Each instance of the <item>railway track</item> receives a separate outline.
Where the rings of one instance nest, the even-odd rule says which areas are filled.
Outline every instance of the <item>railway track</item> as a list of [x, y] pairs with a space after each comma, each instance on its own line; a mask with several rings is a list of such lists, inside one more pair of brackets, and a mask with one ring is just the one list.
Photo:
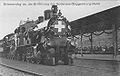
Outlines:
[[[34, 64], [27, 62], [22, 61], [14, 60], [4, 58], [2, 59], [6, 61], [5, 63], [11, 63], [10, 65], [9, 64], [5, 64], [0, 62], [0, 65], [2, 65], [12, 69], [16, 70], [29, 74], [33, 76], [73, 76], [77, 73], [79, 73], [79, 74], [75, 76], [82, 76], [80, 75], [85, 71], [90, 72], [95, 71], [96, 72], [95, 74], [106, 73], [107, 75], [108, 71], [110, 73], [119, 73], [113, 70], [111, 70], [112, 66], [111, 68], [112, 65], [110, 64], [110, 69], [107, 67], [108, 68], [103, 68], [107, 66], [109, 65], [103, 66], [106, 62], [108, 63], [107, 64], [112, 62], [112, 61], [99, 61], [96, 63], [95, 64], [93, 59], [93, 61], [89, 60], [91, 61], [88, 60], [74, 59], [74, 63], [75, 61], [74, 65], [70, 66], [71, 65], [62, 65], [52, 66], [48, 66], [40, 64], [38, 65], [39, 64]], [[26, 66], [25, 67], [28, 69], [23, 68], [25, 69], [21, 69], [21, 67], [20, 69], [21, 65], [18, 64], [22, 64], [25, 66], [22, 66], [22, 67]], [[99, 63], [100, 64], [100, 63], [103, 64], [103, 65], [97, 65], [100, 67], [98, 67], [95, 65]], [[17, 66], [16, 68], [16, 64], [20, 66], [18, 68]], [[93, 76], [91, 75], [84, 75], [87, 76]], [[11, 65], [12, 64], [15, 64], [14, 68], [13, 65]], [[117, 65], [117, 62], [113, 62], [115, 64], [116, 63]], [[84, 70], [82, 73], [81, 72], [81, 70]], [[94, 73], [92, 74], [95, 76], [97, 75], [95, 75], [94, 74]], [[118, 75], [114, 75], [115, 76], [120, 76]], [[110, 75], [110, 76], [114, 76], [112, 75]], [[10, 62], [15, 62], [13, 63]], [[69, 73], [68, 75], [66, 74]], [[27, 66], [25, 65], [29, 65]], [[102, 76], [101, 74], [100, 76]], [[30, 65], [30, 68], [29, 66]], [[36, 70], [38, 71], [35, 71]], [[63, 75], [64, 74], [66, 75]]]
[[[2, 65], [13, 69], [21, 71], [26, 72], [37, 75], [44, 76], [41, 74], [37, 73], [25, 70], [25, 71], [18, 68], [13, 67], [15, 68], [12, 67], [12, 66], [6, 64], [0, 63], [0, 65]], [[93, 67], [86, 66], [76, 65], [71, 65], [77, 67], [81, 67], [85, 68], [94, 69], [101, 70], [101, 69]], [[12, 60], [15, 61], [19, 61], [17, 60]], [[20, 61], [18, 62], [22, 62], [24, 61]], [[31, 63], [29, 64], [33, 64], [35, 63]], [[37, 65], [41, 65], [43, 64], [39, 64]], [[28, 63], [30, 62], [25, 62]], [[68, 64], [68, 66], [69, 66], [69, 65]]]
[[[113, 74], [117, 74], [118, 75], [114, 75], [115, 76], [119, 76], [118, 73], [115, 71], [113, 71], [108, 68], [106, 68], [106, 69], [102, 67], [103, 68], [99, 67], [94, 67], [92, 64], [92, 66], [85, 64], [79, 64], [80, 62], [77, 61], [78, 64], [75, 63], [73, 66], [67, 65], [62, 65], [52, 66], [40, 65], [42, 64], [38, 65], [34, 64], [21, 61], [17, 61], [13, 60], [3, 59], [4, 61], [4, 63], [0, 63], [0, 65], [2, 65], [12, 69], [20, 71], [31, 75], [32, 76], [82, 76], [80, 75], [84, 73], [85, 75], [83, 76], [103, 76], [105, 75], [98, 75], [104, 73], [106, 74], [106, 76], [107, 76], [107, 72], [108, 73], [112, 75], [108, 75], [110, 76], [114, 76], [113, 75]], [[26, 67], [23, 69], [21, 69], [21, 67]], [[7, 62], [10, 63], [11, 61], [11, 64], [7, 64]], [[19, 65], [19, 67], [15, 67], [17, 66]], [[15, 65], [10, 65], [13, 64]], [[86, 73], [87, 71], [87, 75]], [[79, 75], [76, 75], [77, 74]]]
[[18, 67], [13, 67], [13, 66], [2, 63], [0, 63], [0, 65], [14, 70], [28, 74], [31, 76], [44, 76], [44, 75], [31, 71], [23, 69], [17, 68]]
[[[0, 64], [1, 65], [17, 70], [22, 71], [28, 73], [37, 75], [41, 76], [45, 76], [44, 75], [34, 72], [26, 70], [24, 70], [17, 68], [14, 67], [14, 69], [12, 66], [1, 63]], [[84, 66], [86, 65], [82, 66], [84, 65], [72, 65], [72, 66], [76, 67], [80, 67], [81, 69], [81, 67], [91, 69], [101, 70], [105, 70], [106, 69], [97, 68], [89, 66]], [[27, 62], [25, 63], [33, 64], [35, 63], [31, 63]], [[41, 65], [43, 64], [39, 64], [37, 65]], [[17, 61], [19, 60], [14, 60]], [[24, 61], [19, 61], [22, 62]], [[70, 66], [71, 66], [71, 65], [67, 65]]]
[[[62, 73], [63, 71], [64, 70], [64, 73], [66, 73], [69, 72], [70, 73], [75, 71], [74, 69], [76, 69], [76, 68], [79, 69], [79, 68], [86, 68], [86, 69], [90, 69], [90, 67], [86, 67], [86, 66], [77, 66], [77, 65], [70, 66], [70, 65], [46, 66], [46, 65], [36, 65], [36, 64], [31, 64], [32, 63], [22, 62], [22, 61], [8, 60], [8, 59], [5, 59], [6, 61], [4, 63], [0, 63], [0, 65], [2, 65], [15, 70], [21, 71], [21, 72], [27, 73], [34, 76], [61, 76]], [[29, 67], [31, 70], [25, 69], [25, 68], [20, 68], [21, 65], [19, 65], [19, 64], [22, 64], [22, 63], [25, 64], [24, 66], [26, 67], [26, 65], [30, 65], [30, 67]], [[40, 69], [40, 71], [42, 70], [42, 71], [46, 71], [46, 72], [41, 72], [41, 75], [40, 72], [37, 71], [37, 72], [35, 71], [36, 69]], [[11, 65], [11, 64], [15, 64], [15, 65], [18, 64], [19, 65], [19, 67], [16, 67], [17, 66]], [[35, 65], [40, 68], [36, 68], [34, 71], [34, 67]], [[6, 64], [11, 62], [13, 62], [13, 63], [10, 64]], [[33, 69], [30, 68], [30, 67], [33, 67]], [[49, 75], [49, 73], [53, 75]], [[65, 76], [69, 76], [69, 75], [65, 75]], [[61, 73], [60, 75], [58, 74]], [[14, 62], [16, 62], [16, 63], [14, 63]], [[33, 65], [33, 66], [31, 66], [31, 65]], [[70, 69], [72, 69], [71, 71]], [[94, 69], [94, 68], [91, 68]], [[64, 69], [62, 70], [62, 69]], [[7, 62], [6, 62], [7, 61]], [[18, 63], [19, 63], [19, 64]], [[23, 67], [23, 66], [22, 67]], [[40, 67], [39, 66], [40, 66]], [[79, 71], [80, 71], [80, 70]], [[63, 76], [64, 76], [64, 75]], [[79, 76], [80, 76], [80, 75]]]

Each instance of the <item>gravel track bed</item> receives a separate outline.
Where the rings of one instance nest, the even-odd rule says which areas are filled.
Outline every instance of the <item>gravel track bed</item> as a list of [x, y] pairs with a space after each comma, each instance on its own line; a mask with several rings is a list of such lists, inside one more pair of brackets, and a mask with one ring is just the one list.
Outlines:
[[10, 68], [6, 67], [7, 66], [0, 65], [0, 76], [35, 76], [37, 75], [33, 75], [20, 71]]

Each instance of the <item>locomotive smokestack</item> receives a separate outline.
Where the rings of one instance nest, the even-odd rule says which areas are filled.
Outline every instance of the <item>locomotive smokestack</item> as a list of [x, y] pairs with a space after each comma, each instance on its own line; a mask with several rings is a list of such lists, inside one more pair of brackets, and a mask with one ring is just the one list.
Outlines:
[[50, 10], [45, 10], [44, 13], [45, 20], [50, 19], [52, 16], [52, 11]]
[[51, 10], [45, 10], [44, 13], [45, 20], [52, 18], [54, 15], [57, 15], [58, 9], [57, 5], [52, 5]]

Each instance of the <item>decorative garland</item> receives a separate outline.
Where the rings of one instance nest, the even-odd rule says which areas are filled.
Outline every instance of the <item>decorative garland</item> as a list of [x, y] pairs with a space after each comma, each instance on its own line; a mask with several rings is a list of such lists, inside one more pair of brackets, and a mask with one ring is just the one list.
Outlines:
[[112, 34], [113, 31], [108, 32], [104, 31], [105, 34]]
[[[112, 31], [108, 32], [104, 30], [105, 31], [97, 32], [93, 32], [92, 34], [98, 36], [104, 34], [102, 33], [108, 34], [112, 34]], [[87, 35], [83, 34], [84, 37], [90, 37], [91, 35], [91, 34]], [[120, 30], [120, 29], [119, 28], [119, 30]]]
[[84, 37], [90, 37], [91, 35], [92, 34], [87, 35], [83, 34]]
[[101, 33], [97, 33], [93, 32], [94, 35], [98, 36], [103, 34], [105, 32], [103, 31], [99, 32]]

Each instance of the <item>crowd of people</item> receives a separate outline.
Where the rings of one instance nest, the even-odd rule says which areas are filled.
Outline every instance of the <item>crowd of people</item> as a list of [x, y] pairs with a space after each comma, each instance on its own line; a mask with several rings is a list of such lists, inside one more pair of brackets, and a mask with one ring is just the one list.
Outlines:
[[[108, 46], [110, 47], [104, 46], [93, 46], [91, 49], [91, 46], [85, 47], [86, 46], [82, 47], [82, 48], [83, 49], [79, 48], [74, 52], [79, 53], [81, 53], [81, 49], [83, 53], [84, 54], [113, 54], [114, 52], [114, 46]], [[120, 48], [118, 48], [118, 55], [120, 52]]]
[[[20, 32], [18, 27], [15, 31], [15, 45], [18, 46], [22, 45], [33, 44], [37, 42], [37, 40], [41, 40], [42, 39], [38, 39], [42, 37], [38, 37], [41, 36], [40, 34], [42, 34], [41, 31], [34, 31], [34, 28], [31, 28], [28, 32], [27, 30], [26, 32], [24, 27], [22, 28], [21, 28]], [[39, 36], [37, 37], [38, 34]]]

